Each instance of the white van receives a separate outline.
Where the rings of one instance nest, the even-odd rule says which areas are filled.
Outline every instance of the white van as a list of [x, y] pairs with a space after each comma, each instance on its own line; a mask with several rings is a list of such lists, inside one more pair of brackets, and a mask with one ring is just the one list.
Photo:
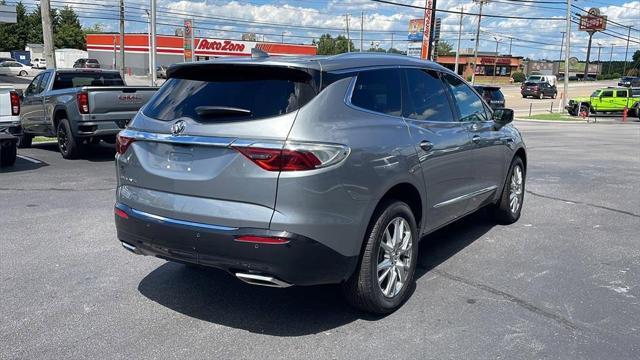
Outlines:
[[526, 80], [527, 82], [531, 81], [532, 82], [546, 82], [555, 87], [557, 86], [557, 77], [554, 75], [530, 75]]

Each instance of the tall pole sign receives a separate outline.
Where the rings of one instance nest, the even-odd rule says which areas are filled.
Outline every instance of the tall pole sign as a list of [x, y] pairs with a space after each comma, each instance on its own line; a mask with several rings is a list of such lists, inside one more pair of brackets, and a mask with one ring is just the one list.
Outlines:
[[589, 61], [591, 51], [592, 39], [593, 35], [597, 32], [606, 30], [607, 20], [607, 16], [603, 16], [598, 8], [592, 8], [588, 10], [588, 14], [580, 17], [579, 30], [588, 32], [589, 37], [586, 60], [584, 72], [583, 79], [587, 79], [589, 67]]
[[189, 62], [193, 61], [193, 19], [184, 20], [184, 29], [183, 33], [184, 45], [184, 61]]
[[421, 58], [427, 60], [431, 53], [431, 30], [433, 14], [433, 6], [434, 0], [426, 0], [425, 6], [424, 19], [424, 24], [422, 42], [421, 54]]

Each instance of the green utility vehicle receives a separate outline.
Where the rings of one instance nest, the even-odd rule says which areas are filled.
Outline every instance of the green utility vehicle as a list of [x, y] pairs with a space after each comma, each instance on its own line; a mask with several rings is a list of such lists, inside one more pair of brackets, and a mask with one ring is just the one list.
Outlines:
[[627, 107], [629, 116], [635, 116], [638, 112], [638, 108], [640, 105], [640, 98], [632, 96], [632, 92], [629, 88], [621, 87], [607, 87], [595, 90], [589, 97], [580, 97], [571, 99], [566, 107], [569, 114], [575, 116], [581, 113], [591, 113], [593, 114], [603, 112], [623, 112]]

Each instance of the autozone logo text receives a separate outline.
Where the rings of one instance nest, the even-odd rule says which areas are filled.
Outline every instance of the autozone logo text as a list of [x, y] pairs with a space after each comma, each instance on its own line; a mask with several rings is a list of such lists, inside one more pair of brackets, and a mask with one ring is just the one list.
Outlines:
[[198, 45], [198, 50], [215, 50], [220, 51], [239, 52], [243, 52], [245, 48], [245, 44], [235, 43], [229, 40], [218, 41], [214, 40], [210, 41], [206, 39], [201, 39]]

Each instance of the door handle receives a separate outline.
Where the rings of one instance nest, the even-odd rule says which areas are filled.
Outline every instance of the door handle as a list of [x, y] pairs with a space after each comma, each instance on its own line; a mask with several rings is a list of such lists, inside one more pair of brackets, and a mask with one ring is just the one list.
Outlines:
[[477, 135], [474, 135], [472, 138], [472, 142], [476, 144], [479, 144], [481, 140], [481, 137]]
[[422, 149], [425, 151], [430, 151], [433, 147], [434, 146], [432, 142], [424, 140], [425, 141], [421, 141], [419, 145], [421, 149]]

